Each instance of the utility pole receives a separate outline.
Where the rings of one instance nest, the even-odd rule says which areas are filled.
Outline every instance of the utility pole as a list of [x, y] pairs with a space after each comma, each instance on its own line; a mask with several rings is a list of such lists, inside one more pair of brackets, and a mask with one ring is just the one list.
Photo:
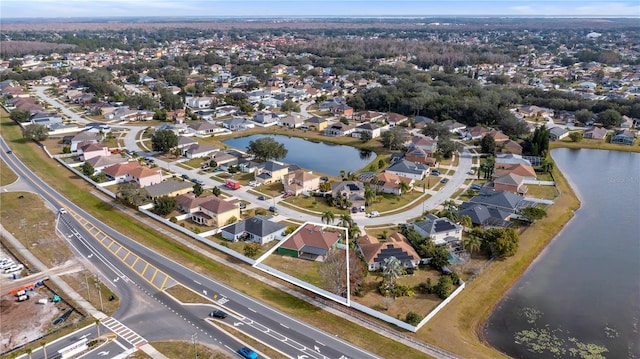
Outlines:
[[197, 348], [196, 344], [197, 342], [197, 333], [193, 333], [192, 338], [193, 343], [194, 347], [195, 359], [199, 358], [198, 357]]
[[101, 293], [101, 286], [99, 280], [99, 279], [96, 275], [95, 280], [96, 280], [95, 285], [98, 290], [99, 294], [100, 304], [102, 313], [103, 311], [104, 313], [103, 301]]
[[87, 291], [87, 301], [90, 301], [90, 289], [88, 283], [88, 279], [86, 269], [84, 272], [85, 280]]

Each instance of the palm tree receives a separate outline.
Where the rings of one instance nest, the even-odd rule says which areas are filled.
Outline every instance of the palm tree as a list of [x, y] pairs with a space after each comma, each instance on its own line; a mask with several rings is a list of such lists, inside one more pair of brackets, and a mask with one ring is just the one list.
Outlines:
[[382, 266], [382, 272], [383, 276], [387, 282], [387, 285], [390, 287], [394, 285], [397, 278], [399, 278], [402, 273], [402, 264], [396, 257], [392, 256], [384, 259], [384, 262]]
[[369, 186], [365, 186], [365, 191], [364, 195], [365, 199], [365, 203], [371, 205], [374, 200], [375, 200], [376, 196], [376, 192]]
[[340, 170], [340, 175], [342, 179], [344, 179], [346, 174], [346, 171], [344, 170]]
[[472, 224], [472, 220], [470, 216], [468, 215], [463, 215], [461, 219], [461, 223], [464, 228], [471, 228]]
[[96, 325], [97, 330], [98, 338], [101, 336], [100, 333], [100, 319], [95, 319], [94, 322]]
[[345, 213], [340, 215], [340, 226], [344, 227], [349, 228], [353, 222], [353, 220], [349, 213]]
[[349, 229], [350, 237], [355, 240], [357, 238], [361, 235], [361, 231], [358, 225], [352, 225]]
[[481, 237], [474, 234], [470, 234], [470, 235], [464, 238], [463, 243], [466, 250], [471, 254], [475, 252], [479, 251], [482, 245], [482, 239]]
[[448, 200], [444, 202], [443, 201], [444, 210], [446, 214], [445, 215], [446, 217], [455, 222], [459, 221], [458, 220], [458, 209], [456, 203], [452, 200]]
[[401, 194], [409, 191], [411, 187], [407, 182], [401, 181], [400, 180], [399, 187]]
[[327, 224], [331, 224], [333, 223], [335, 219], [335, 215], [334, 214], [331, 210], [326, 210], [328, 211], [323, 212], [321, 217], [323, 222]]

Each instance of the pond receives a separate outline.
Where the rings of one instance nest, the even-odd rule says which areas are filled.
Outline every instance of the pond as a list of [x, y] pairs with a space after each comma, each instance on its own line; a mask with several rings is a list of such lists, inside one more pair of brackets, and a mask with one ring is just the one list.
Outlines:
[[279, 160], [287, 163], [294, 164], [306, 169], [319, 173], [334, 176], [339, 176], [342, 169], [347, 173], [358, 171], [367, 165], [374, 158], [375, 153], [348, 146], [309, 141], [301, 138], [278, 135], [263, 135], [261, 134], [231, 139], [223, 141], [224, 144], [246, 151], [250, 142], [267, 136], [271, 137], [276, 141], [283, 144], [288, 151], [287, 156]]
[[640, 316], [640, 208], [640, 153], [578, 149], [555, 149], [551, 153], [556, 165], [563, 173], [580, 199], [581, 206], [570, 221], [534, 262], [524, 275], [508, 292], [499, 304], [484, 328], [485, 338], [493, 345], [510, 356], [520, 358], [640, 358], [640, 335], [638, 331]]

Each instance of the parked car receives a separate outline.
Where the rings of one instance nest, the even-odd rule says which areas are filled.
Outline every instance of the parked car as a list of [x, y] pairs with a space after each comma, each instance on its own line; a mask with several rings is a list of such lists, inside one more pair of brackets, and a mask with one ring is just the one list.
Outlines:
[[443, 178], [439, 181], [442, 183], [447, 183], [448, 181], [448, 179], [447, 178]]
[[431, 171], [431, 175], [435, 176], [439, 176], [442, 174], [438, 171], [436, 170], [432, 170], [434, 171]]
[[266, 200], [266, 197], [263, 195], [262, 195], [258, 197], [258, 200]]
[[239, 207], [241, 209], [246, 209], [246, 205], [247, 206], [245, 203], [241, 202], [240, 202]]
[[358, 213], [359, 209], [356, 207], [352, 207], [351, 209], [351, 213]]
[[12, 154], [12, 150], [7, 150], [6, 153], [8, 154]]
[[258, 358], [258, 354], [254, 351], [249, 348], [245, 347], [243, 347], [239, 349], [238, 352], [243, 358], [250, 359], [256, 359]]
[[188, 178], [190, 177], [186, 174], [182, 174], [181, 177], [186, 180], [190, 179]]
[[269, 208], [269, 212], [270, 211], [277, 214], [277, 212], [278, 212], [276, 207], [274, 206], [270, 206]]
[[469, 173], [467, 174], [474, 175], [475, 173], [475, 171], [476, 170], [472, 169], [466, 173]]
[[477, 184], [473, 184], [470, 188], [473, 190], [477, 190], [478, 191], [482, 188], [481, 186]]
[[369, 213], [368, 212], [367, 217], [371, 218], [378, 217], [380, 215], [378, 211], [373, 211]]
[[215, 318], [223, 319], [227, 317], [228, 316], [227, 313], [221, 310], [214, 310], [208, 314], [210, 315], [208, 316]]

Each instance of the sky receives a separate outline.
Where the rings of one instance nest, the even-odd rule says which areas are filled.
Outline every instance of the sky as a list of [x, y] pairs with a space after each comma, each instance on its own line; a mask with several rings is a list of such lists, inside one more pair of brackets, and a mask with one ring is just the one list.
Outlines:
[[530, 1], [524, 0], [501, 0], [497, 1], [479, 0], [360, 0], [282, 0], [278, 1], [262, 0], [247, 1], [243, 0], [1, 0], [0, 5], [0, 18], [118, 17], [171, 16], [222, 17], [229, 16], [248, 17], [263, 16], [307, 16], [311, 17], [332, 16], [444, 16], [448, 15], [463, 16], [490, 16], [494, 15], [507, 16], [591, 16], [596, 17], [607, 16], [640, 17], [640, 0], [635, 1], [547, 0]]

